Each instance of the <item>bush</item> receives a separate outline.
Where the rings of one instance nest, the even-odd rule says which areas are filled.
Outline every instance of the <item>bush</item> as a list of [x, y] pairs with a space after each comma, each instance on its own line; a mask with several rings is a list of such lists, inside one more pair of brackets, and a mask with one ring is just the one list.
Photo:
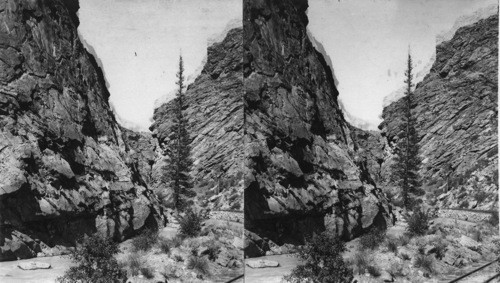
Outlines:
[[209, 267], [208, 260], [204, 257], [190, 256], [187, 263], [187, 268], [196, 270], [198, 273], [206, 275], [209, 274]]
[[398, 239], [398, 240], [401, 246], [403, 246], [403, 247], [408, 245], [410, 241], [411, 240], [409, 236], [405, 234], [401, 235]]
[[174, 255], [173, 259], [175, 260], [173, 261], [180, 262], [184, 262], [184, 258], [180, 255], [176, 254], [177, 255]]
[[151, 279], [155, 277], [154, 272], [154, 271], [151, 267], [147, 266], [144, 266], [140, 268], [140, 270], [141, 274], [147, 279]]
[[416, 208], [413, 212], [411, 216], [409, 216], [407, 220], [408, 224], [407, 230], [408, 232], [411, 236], [418, 235], [425, 235], [429, 228], [429, 217], [427, 213], [418, 208]]
[[212, 240], [204, 244], [206, 245], [208, 250], [207, 251], [208, 258], [212, 261], [215, 261], [217, 258], [221, 248], [219, 242]]
[[203, 216], [199, 213], [197, 213], [192, 210], [188, 210], [185, 214], [184, 216], [179, 216], [178, 219], [177, 219], [180, 225], [179, 229], [179, 233], [183, 236], [190, 237], [194, 237], [198, 236], [201, 231], [202, 226], [201, 225], [203, 220]]
[[363, 235], [360, 239], [360, 244], [362, 249], [372, 249], [372, 250], [376, 248], [384, 241], [385, 235], [385, 231], [381, 229], [374, 229], [376, 230], [372, 230], [370, 233]]
[[483, 238], [480, 229], [476, 228], [472, 228], [470, 231], [470, 237], [474, 240], [478, 242], [482, 242]]
[[315, 234], [311, 239], [307, 241], [304, 247], [298, 249], [297, 256], [302, 260], [303, 264], [299, 265], [292, 270], [291, 274], [284, 276], [284, 280], [294, 283], [309, 281], [316, 282], [350, 282], [353, 277], [353, 272], [346, 264], [343, 259], [342, 254], [345, 250], [345, 244], [337, 237], [331, 235], [326, 232], [317, 235]]
[[498, 211], [493, 211], [495, 212], [492, 212], [490, 219], [488, 221], [489, 224], [495, 227], [496, 226], [498, 226], [499, 222], [499, 218]]
[[395, 262], [393, 263], [392, 263], [388, 271], [393, 277], [401, 277], [405, 275], [404, 272], [404, 265], [399, 262]]
[[369, 265], [370, 261], [366, 252], [362, 251], [357, 253], [356, 253], [354, 257], [354, 264], [358, 273], [359, 274], [363, 274]]
[[392, 237], [388, 237], [387, 240], [386, 245], [389, 251], [395, 253], [393, 254], [397, 254], [398, 250], [399, 241], [396, 239]]
[[171, 245], [171, 241], [170, 243], [169, 239], [163, 238], [159, 238], [158, 243], [159, 248], [160, 248], [163, 253], [168, 254], [170, 253]]
[[448, 245], [442, 240], [438, 240], [438, 241], [434, 246], [434, 253], [437, 259], [442, 260], [440, 259], [444, 258], [446, 250]]
[[474, 197], [478, 204], [479, 203], [480, 203], [484, 201], [489, 195], [487, 192], [483, 191], [479, 191]]
[[404, 260], [410, 260], [410, 256], [409, 255], [405, 253], [401, 253], [401, 258]]
[[158, 238], [158, 232], [151, 229], [145, 229], [141, 234], [136, 237], [132, 239], [132, 246], [135, 251], [146, 251], [150, 249], [156, 243]]
[[435, 272], [434, 265], [434, 258], [431, 256], [427, 256], [419, 254], [415, 257], [414, 265], [415, 267], [420, 268], [421, 268], [431, 274], [432, 274]]
[[183, 236], [177, 235], [173, 237], [168, 239], [167, 241], [169, 242], [171, 248], [176, 248], [182, 245], [184, 240]]
[[127, 263], [130, 273], [132, 276], [136, 276], [139, 275], [141, 269], [144, 265], [144, 261], [142, 257], [139, 254], [135, 253], [131, 253], [128, 258]]
[[[164, 266], [163, 271], [160, 272], [161, 275], [167, 280], [171, 278], [176, 279], [174, 278], [179, 278], [175, 271], [176, 271], [177, 267], [170, 264], [168, 264]], [[165, 282], [167, 282], [166, 280]]]
[[118, 251], [118, 247], [116, 243], [99, 235], [96, 234], [88, 238], [84, 239], [80, 246], [79, 245], [71, 255], [72, 260], [78, 265], [72, 267], [61, 277], [57, 278], [57, 281], [62, 283], [91, 282], [105, 283], [120, 282], [125, 280], [126, 276], [125, 272], [120, 268], [114, 256]]
[[374, 277], [379, 277], [381, 274], [379, 268], [373, 265], [368, 265], [367, 268], [366, 268], [369, 274]]

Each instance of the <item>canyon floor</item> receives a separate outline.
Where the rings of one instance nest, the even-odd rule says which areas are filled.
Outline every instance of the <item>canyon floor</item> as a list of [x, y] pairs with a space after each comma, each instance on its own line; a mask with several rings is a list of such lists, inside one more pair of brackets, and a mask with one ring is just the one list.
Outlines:
[[[242, 235], [243, 224], [233, 217], [229, 220], [221, 219], [220, 214], [204, 221], [203, 231], [209, 231], [203, 236], [183, 239], [179, 241], [177, 245], [172, 246], [169, 253], [165, 253], [157, 245], [144, 251], [134, 251], [134, 239], [127, 240], [119, 244], [120, 251], [116, 256], [117, 261], [122, 265], [129, 275], [127, 282], [164, 282], [163, 274], [169, 274], [168, 282], [226, 282], [235, 278], [243, 273], [242, 262], [242, 250], [243, 246]], [[30, 283], [43, 283], [56, 282], [57, 278], [63, 275], [67, 269], [74, 265], [69, 255], [42, 257], [23, 260], [0, 262], [0, 282], [11, 283], [21, 282]], [[187, 267], [188, 259], [195, 253], [200, 253], [197, 257], [208, 258], [204, 253], [213, 246], [209, 245], [217, 245], [214, 257], [208, 261], [208, 269], [206, 273]], [[178, 236], [179, 223], [171, 222], [158, 232], [158, 239], [172, 239]], [[152, 277], [147, 278], [139, 271], [138, 275], [130, 276], [132, 259], [139, 263], [138, 269], [146, 268], [152, 271]], [[52, 267], [48, 269], [24, 270], [17, 266], [23, 263], [33, 263], [48, 263]], [[243, 278], [232, 282], [243, 282]], [[232, 266], [227, 266], [230, 262]]]
[[[452, 280], [492, 261], [498, 256], [500, 237], [495, 234], [499, 228], [485, 223], [477, 223], [449, 218], [438, 217], [431, 220], [431, 232], [423, 236], [417, 236], [407, 240], [407, 243], [398, 245], [396, 252], [389, 250], [387, 246], [388, 239], [397, 239], [405, 234], [407, 226], [406, 221], [402, 220], [397, 221], [394, 226], [388, 228], [383, 243], [371, 250], [363, 250], [359, 238], [346, 243], [347, 250], [343, 255], [345, 261], [352, 265], [357, 282], [425, 282], [444, 283]], [[268, 260], [278, 262], [279, 267], [252, 268], [246, 265], [245, 274], [245, 282], [283, 282], [282, 277], [288, 274], [301, 262], [292, 254], [282, 254], [246, 259], [246, 263], [256, 260]], [[500, 264], [494, 264], [466, 278], [462, 282], [484, 282], [499, 272]], [[361, 256], [367, 259], [368, 265], [375, 266], [379, 273], [375, 276], [366, 271], [360, 271], [361, 267], [356, 258]], [[428, 271], [424, 268], [415, 266], [416, 258], [421, 255], [432, 259], [432, 269]], [[444, 248], [443, 254], [437, 257], [434, 253], [440, 243]], [[495, 280], [490, 282], [500, 282], [500, 278]]]

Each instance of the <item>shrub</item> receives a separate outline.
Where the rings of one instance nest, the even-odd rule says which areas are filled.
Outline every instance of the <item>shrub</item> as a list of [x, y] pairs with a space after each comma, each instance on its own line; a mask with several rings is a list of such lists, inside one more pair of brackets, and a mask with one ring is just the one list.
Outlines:
[[418, 208], [416, 208], [413, 212], [411, 216], [409, 216], [407, 220], [408, 224], [407, 230], [411, 236], [416, 235], [425, 235], [429, 228], [429, 217], [427, 213]]
[[196, 270], [198, 273], [206, 275], [207, 274], [209, 274], [209, 267], [208, 260], [204, 257], [190, 256], [187, 263], [187, 268]]
[[493, 226], [498, 226], [499, 222], [499, 218], [498, 211], [493, 211], [495, 212], [492, 212], [491, 216], [488, 221], [489, 224]]
[[163, 238], [159, 238], [158, 243], [159, 247], [163, 253], [168, 254], [170, 253], [171, 245], [171, 241], [170, 243], [169, 239]]
[[444, 258], [447, 247], [447, 244], [442, 240], [438, 240], [438, 241], [434, 246], [434, 251], [436, 258], [440, 260], [443, 258]]
[[403, 269], [404, 271], [404, 267], [402, 263], [398, 262], [393, 262], [395, 263], [392, 263], [388, 271], [393, 277], [401, 277], [405, 275]]
[[176, 267], [170, 264], [168, 264], [164, 266], [163, 271], [160, 272], [160, 273], [166, 280], [171, 278], [175, 279], [180, 277], [175, 273]]
[[483, 191], [479, 191], [474, 197], [477, 202], [480, 203], [484, 201], [489, 195], [487, 192]]
[[384, 241], [385, 235], [385, 231], [381, 229], [374, 229], [376, 230], [372, 230], [370, 233], [363, 235], [360, 239], [360, 244], [362, 249], [372, 249], [372, 250], [376, 248]]
[[173, 259], [175, 260], [173, 261], [180, 262], [184, 262], [184, 258], [180, 255], [176, 254], [177, 255], [174, 255]]
[[142, 257], [139, 254], [135, 253], [131, 253], [128, 258], [127, 263], [130, 273], [132, 276], [136, 276], [139, 275], [141, 269], [144, 265], [144, 261]]
[[405, 234], [401, 235], [398, 239], [398, 240], [401, 246], [403, 246], [403, 247], [408, 245], [411, 239], [410, 238], [407, 234]]
[[57, 281], [62, 283], [85, 282], [92, 282], [107, 283], [123, 281], [126, 277], [125, 273], [119, 266], [114, 256], [118, 251], [118, 247], [116, 243], [99, 235], [96, 234], [88, 238], [84, 239], [82, 244], [75, 249], [71, 256], [72, 259], [77, 265], [70, 268], [63, 276], [58, 278]]
[[414, 266], [418, 268], [421, 268], [431, 274], [432, 274], [435, 272], [434, 265], [434, 260], [432, 256], [427, 256], [419, 254], [415, 257]]
[[389, 251], [395, 253], [393, 254], [397, 254], [398, 250], [398, 246], [399, 242], [398, 240], [392, 237], [388, 237], [387, 240], [386, 245]]
[[476, 228], [472, 228], [470, 232], [471, 238], [476, 241], [479, 242], [483, 241], [482, 240], [482, 237], [480, 229]]
[[368, 265], [367, 268], [366, 268], [369, 274], [374, 277], [379, 277], [381, 274], [379, 268], [373, 265]]
[[194, 237], [198, 235], [201, 231], [202, 226], [201, 226], [203, 219], [202, 215], [199, 213], [197, 213], [192, 210], [188, 210], [185, 214], [184, 216], [179, 216], [178, 219], [177, 219], [180, 225], [179, 229], [179, 233], [183, 236], [190, 237]]
[[184, 238], [182, 236], [178, 235], [177, 235], [173, 237], [168, 239], [169, 244], [170, 242], [170, 247], [172, 248], [176, 248], [182, 245]]
[[353, 272], [346, 264], [343, 259], [342, 254], [345, 250], [345, 244], [337, 237], [331, 235], [326, 232], [317, 235], [315, 234], [311, 239], [307, 241], [305, 245], [298, 250], [297, 256], [301, 259], [303, 263], [295, 267], [289, 275], [284, 276], [284, 280], [294, 283], [309, 281], [316, 282], [350, 282], [353, 277]]
[[208, 249], [207, 252], [208, 257], [211, 261], [215, 261], [217, 259], [218, 255], [220, 252], [220, 244], [217, 242], [212, 240], [206, 243]]
[[154, 272], [154, 271], [151, 267], [147, 266], [144, 266], [140, 268], [140, 273], [147, 279], [151, 279], [155, 277]]
[[410, 256], [409, 255], [405, 253], [401, 253], [401, 258], [404, 260], [410, 260]]
[[157, 241], [158, 237], [158, 232], [151, 229], [145, 229], [141, 234], [136, 237], [132, 239], [132, 246], [135, 251], [146, 251], [150, 249]]
[[364, 273], [370, 262], [370, 261], [366, 252], [362, 251], [357, 253], [356, 253], [354, 257], [354, 264], [356, 267], [358, 274], [360, 274]]

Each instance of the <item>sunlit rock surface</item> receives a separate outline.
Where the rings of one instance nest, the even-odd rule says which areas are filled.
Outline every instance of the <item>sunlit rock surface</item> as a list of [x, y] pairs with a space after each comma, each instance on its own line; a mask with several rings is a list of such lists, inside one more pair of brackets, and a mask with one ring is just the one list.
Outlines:
[[[420, 137], [421, 154], [423, 161], [421, 173], [425, 190], [429, 193], [428, 199], [441, 207], [455, 207], [491, 210], [498, 209], [498, 52], [498, 15], [494, 15], [470, 25], [459, 28], [450, 40], [442, 42], [437, 46], [436, 59], [428, 75], [415, 87], [413, 113], [417, 119], [417, 127]], [[383, 115], [384, 122], [380, 126], [389, 144], [393, 145], [398, 138], [398, 130], [403, 112], [403, 102], [399, 100], [384, 108]]]

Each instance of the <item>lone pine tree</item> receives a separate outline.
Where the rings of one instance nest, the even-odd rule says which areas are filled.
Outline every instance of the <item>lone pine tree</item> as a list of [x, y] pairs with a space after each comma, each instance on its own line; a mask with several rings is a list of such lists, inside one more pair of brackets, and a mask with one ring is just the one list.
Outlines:
[[175, 114], [172, 123], [167, 141], [165, 153], [168, 160], [165, 177], [167, 185], [173, 190], [173, 203], [176, 209], [181, 211], [186, 209], [192, 202], [191, 198], [195, 196], [191, 177], [189, 173], [193, 164], [190, 156], [189, 134], [187, 130], [187, 123], [182, 111], [185, 106], [184, 103], [184, 69], [182, 57], [180, 55], [179, 66], [179, 70], [177, 74], [177, 83], [178, 88], [174, 104]]
[[411, 110], [413, 102], [413, 68], [411, 55], [408, 52], [407, 68], [405, 72], [405, 81], [406, 86], [404, 100], [405, 105], [403, 121], [400, 131], [400, 135], [395, 148], [395, 162], [393, 168], [393, 176], [397, 185], [401, 190], [404, 207], [411, 208], [415, 202], [414, 196], [421, 194], [419, 170], [421, 165], [421, 161], [419, 155], [418, 134], [416, 130], [416, 120], [412, 114]]

